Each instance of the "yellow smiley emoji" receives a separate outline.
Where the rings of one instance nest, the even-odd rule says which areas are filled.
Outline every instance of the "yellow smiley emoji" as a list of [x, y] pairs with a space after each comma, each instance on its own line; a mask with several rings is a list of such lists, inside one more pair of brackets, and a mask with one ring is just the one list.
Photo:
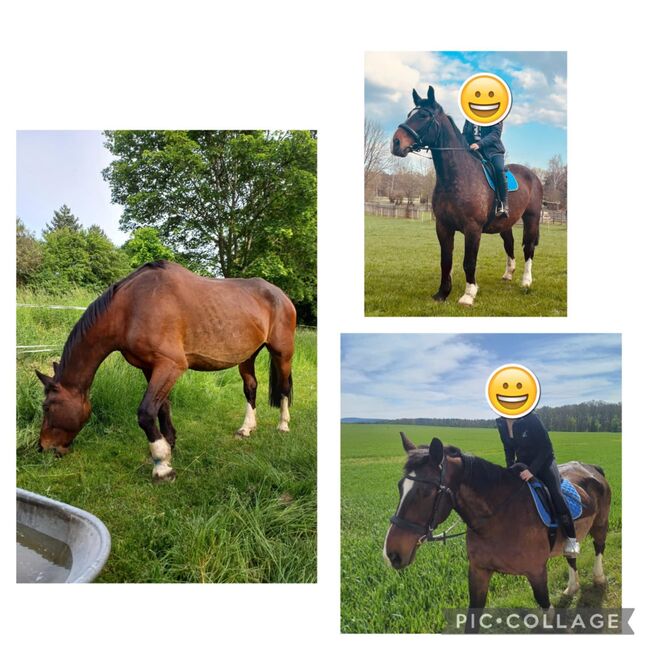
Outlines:
[[506, 82], [496, 75], [489, 73], [479, 73], [466, 80], [460, 90], [459, 95], [459, 105], [464, 116], [472, 123], [483, 126], [490, 126], [498, 123], [504, 119], [510, 111], [512, 104], [512, 97], [510, 89]]
[[541, 393], [540, 386], [536, 376], [526, 367], [515, 364], [507, 364], [496, 369], [490, 376], [486, 385], [486, 397], [491, 408], [500, 415], [507, 418], [518, 418], [528, 414], [537, 406]]

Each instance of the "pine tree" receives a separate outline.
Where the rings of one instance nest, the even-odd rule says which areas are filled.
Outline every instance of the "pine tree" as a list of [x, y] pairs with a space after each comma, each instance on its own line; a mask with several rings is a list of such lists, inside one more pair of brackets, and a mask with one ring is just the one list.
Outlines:
[[79, 232], [82, 227], [78, 220], [74, 215], [66, 204], [63, 204], [60, 209], [54, 211], [54, 215], [51, 222], [47, 224], [43, 234], [50, 233], [56, 230], [67, 228], [75, 232]]

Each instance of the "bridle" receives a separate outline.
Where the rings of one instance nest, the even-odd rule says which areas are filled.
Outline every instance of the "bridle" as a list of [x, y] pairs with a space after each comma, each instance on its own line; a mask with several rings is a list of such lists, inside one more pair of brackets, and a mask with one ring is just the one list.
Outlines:
[[417, 106], [408, 113], [406, 121], [397, 126], [405, 131], [414, 141], [410, 148], [410, 152], [416, 153], [423, 150], [428, 151], [460, 150], [465, 151], [466, 147], [438, 147], [425, 144], [422, 138], [424, 133], [420, 133], [407, 124], [408, 121], [415, 112], [420, 111], [424, 112], [431, 121], [426, 128], [427, 132], [434, 124], [436, 128], [436, 133], [433, 141], [433, 145], [437, 142], [441, 128], [435, 117], [435, 111], [429, 107], [421, 106]]
[[[439, 488], [434, 500], [431, 514], [425, 527], [421, 525], [398, 516], [398, 511], [389, 521], [399, 528], [419, 534], [418, 546], [425, 542], [445, 542], [449, 539], [466, 535], [467, 530], [450, 535], [449, 532], [459, 524], [460, 520], [456, 522], [440, 534], [433, 534], [439, 524], [436, 520], [443, 494], [447, 496], [450, 500], [452, 508], [457, 512], [470, 530], [477, 532], [478, 527], [493, 517], [527, 485], [525, 481], [515, 490], [492, 510], [490, 514], [478, 518], [470, 524], [468, 518], [461, 512], [455, 492], [445, 483], [445, 476], [447, 468], [447, 456], [443, 456], [443, 461], [439, 464], [440, 476], [436, 479], [426, 479], [409, 475], [403, 478], [430, 485]], [[472, 473], [472, 455], [461, 454], [464, 476], [469, 463], [469, 472]]]
[[447, 469], [447, 458], [445, 455], [439, 466], [440, 472], [439, 478], [435, 479], [426, 479], [413, 476], [407, 476], [403, 478], [430, 485], [438, 488], [432, 508], [432, 511], [426, 526], [421, 525], [398, 516], [398, 511], [390, 520], [391, 523], [400, 528], [414, 532], [420, 535], [418, 545], [426, 541], [445, 541], [449, 538], [461, 536], [466, 532], [449, 535], [447, 534], [458, 522], [452, 526], [440, 535], [434, 535], [434, 531], [438, 524], [436, 520], [441, 502], [443, 496], [447, 496], [451, 502], [452, 508], [457, 509], [457, 502], [455, 494], [449, 486], [445, 484], [445, 476]]

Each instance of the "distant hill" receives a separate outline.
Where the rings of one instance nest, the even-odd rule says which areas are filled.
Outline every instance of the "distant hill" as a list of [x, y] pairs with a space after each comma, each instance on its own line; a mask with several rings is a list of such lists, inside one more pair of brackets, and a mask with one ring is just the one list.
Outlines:
[[[604, 431], [613, 432], [620, 432], [622, 420], [621, 413], [621, 403], [611, 403], [600, 401], [590, 401], [577, 404], [554, 407], [540, 407], [536, 412], [549, 430], [563, 431], [592, 432]], [[490, 428], [494, 426], [494, 419], [433, 418], [409, 418], [389, 419], [367, 418], [342, 418], [340, 422], [348, 424], [397, 424], [413, 426], [438, 426], [472, 428]]]

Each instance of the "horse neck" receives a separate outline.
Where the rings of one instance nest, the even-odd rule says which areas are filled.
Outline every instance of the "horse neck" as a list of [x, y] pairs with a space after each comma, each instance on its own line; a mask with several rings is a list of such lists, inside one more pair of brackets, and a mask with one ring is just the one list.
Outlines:
[[467, 477], [463, 474], [456, 494], [457, 510], [468, 526], [475, 526], [480, 529], [481, 519], [494, 517], [495, 523], [501, 517], [510, 517], [507, 508], [501, 508], [518, 487], [514, 482], [506, 481], [487, 488], [478, 489], [473, 487]]
[[463, 137], [457, 133], [447, 117], [443, 117], [440, 121], [441, 130], [437, 145], [440, 149], [432, 148], [431, 152], [437, 179], [446, 186], [451, 186], [460, 177], [467, 178], [468, 168], [475, 164], [474, 158], [467, 148]]
[[[85, 394], [89, 392], [97, 370], [106, 357], [117, 348], [109, 323], [110, 319], [105, 311], [85, 332], [76, 337], [69, 347], [68, 352], [62, 360], [56, 379], [62, 385], [67, 388], [73, 388]], [[74, 335], [71, 333], [69, 340]]]

